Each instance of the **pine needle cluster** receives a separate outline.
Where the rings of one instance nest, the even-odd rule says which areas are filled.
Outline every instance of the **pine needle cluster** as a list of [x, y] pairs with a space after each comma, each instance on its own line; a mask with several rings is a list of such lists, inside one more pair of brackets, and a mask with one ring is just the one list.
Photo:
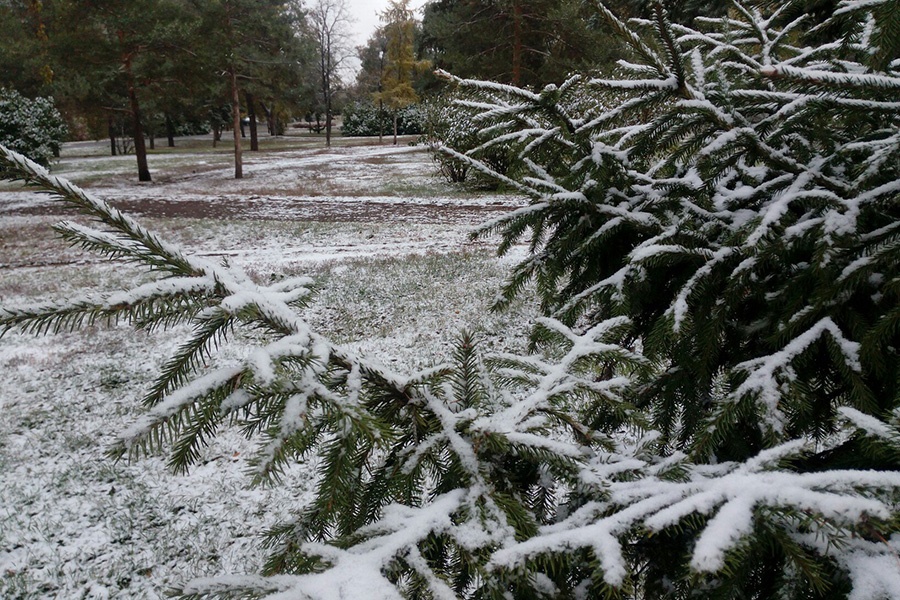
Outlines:
[[[144, 399], [147, 414], [123, 434], [112, 455], [129, 457], [164, 447], [175, 470], [187, 470], [220, 427], [234, 425], [260, 441], [252, 466], [256, 482], [277, 482], [294, 461], [317, 461], [314, 496], [296, 517], [265, 535], [269, 558], [263, 574], [194, 580], [181, 591], [187, 598], [431, 599], [888, 598], [900, 596], [900, 359], [900, 61], [882, 57], [891, 35], [882, 9], [894, 0], [842, 1], [833, 16], [813, 27], [795, 5], [751, 6], [736, 2], [723, 19], [700, 19], [695, 29], [672, 22], [661, 4], [650, 19], [625, 23], [601, 5], [597, 10], [634, 50], [621, 76], [578, 75], [540, 92], [449, 77], [464, 92], [485, 137], [476, 148], [447, 155], [526, 194], [533, 202], [483, 228], [502, 235], [501, 253], [526, 240], [531, 254], [513, 271], [498, 308], [535, 281], [545, 315], [533, 328], [533, 355], [481, 355], [475, 336], [463, 332], [448, 363], [413, 375], [396, 375], [315, 333], [301, 316], [313, 282], [302, 277], [260, 287], [236, 268], [188, 256], [119, 211], [1, 146], [0, 167], [94, 218], [93, 227], [65, 222], [56, 228], [72, 244], [149, 267], [157, 280], [126, 291], [40, 306], [0, 308], [0, 333], [13, 329], [44, 333], [122, 319], [142, 329], [189, 323], [192, 333], [167, 363]], [[205, 359], [242, 329], [262, 340], [238, 365], [218, 368]], [[479, 157], [498, 146], [516, 151], [521, 166], [502, 175]], [[832, 42], [808, 42], [833, 31]]]

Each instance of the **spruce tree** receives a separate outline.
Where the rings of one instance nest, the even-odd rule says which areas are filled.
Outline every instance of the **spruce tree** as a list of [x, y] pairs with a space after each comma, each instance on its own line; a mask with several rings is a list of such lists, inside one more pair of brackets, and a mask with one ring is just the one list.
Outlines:
[[[288, 462], [319, 457], [315, 496], [296, 519], [267, 533], [270, 558], [262, 575], [195, 580], [182, 590], [186, 597], [371, 598], [892, 598], [900, 596], [900, 405], [900, 112], [898, 59], [876, 60], [887, 37], [877, 12], [894, 0], [840, 3], [831, 19], [843, 19], [840, 37], [810, 45], [804, 40], [838, 29], [805, 27], [804, 17], [782, 20], [790, 5], [768, 8], [735, 3], [726, 18], [698, 20], [696, 29], [672, 22], [661, 4], [650, 19], [625, 23], [600, 5], [598, 12], [634, 49], [620, 76], [578, 76], [536, 92], [500, 84], [447, 78], [468, 93], [485, 141], [467, 152], [445, 152], [530, 197], [531, 204], [484, 227], [502, 234], [501, 253], [524, 238], [531, 253], [512, 273], [499, 308], [533, 279], [545, 312], [533, 330], [533, 355], [481, 355], [475, 336], [463, 333], [448, 364], [410, 376], [394, 375], [316, 334], [301, 317], [311, 281], [301, 278], [261, 287], [233, 268], [186, 255], [113, 208], [9, 150], [0, 150], [0, 170], [10, 171], [97, 219], [95, 228], [65, 222], [56, 228], [71, 243], [146, 265], [160, 277], [132, 290], [49, 305], [0, 309], [0, 331], [16, 328], [41, 333], [123, 318], [142, 328], [189, 322], [193, 329], [146, 395], [147, 415], [125, 432], [113, 453], [121, 457], [167, 446], [175, 470], [189, 469], [204, 441], [229, 422], [261, 440], [254, 466], [257, 481], [278, 480]], [[216, 369], [202, 359], [247, 327], [265, 338], [241, 365]], [[523, 168], [505, 176], [478, 159], [498, 144], [518, 150]]]

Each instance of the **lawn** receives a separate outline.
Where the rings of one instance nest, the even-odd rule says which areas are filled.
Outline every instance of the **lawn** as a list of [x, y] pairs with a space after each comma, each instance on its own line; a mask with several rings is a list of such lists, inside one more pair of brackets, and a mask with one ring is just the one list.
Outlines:
[[[377, 358], [393, 371], [413, 371], [443, 360], [460, 329], [476, 329], [486, 349], [520, 349], [535, 307], [525, 302], [500, 315], [487, 311], [513, 257], [496, 259], [491, 240], [469, 242], [468, 232], [479, 223], [521, 204], [519, 197], [457, 188], [438, 180], [426, 149], [414, 145], [380, 146], [369, 140], [338, 139], [331, 150], [318, 137], [296, 135], [264, 141], [261, 153], [246, 153], [245, 180], [233, 181], [227, 143], [212, 149], [209, 138], [179, 139], [176, 149], [160, 148], [149, 156], [154, 183], [137, 184], [133, 156], [107, 157], [104, 142], [69, 144], [54, 171], [141, 218], [144, 224], [191, 253], [227, 260], [260, 282], [298, 273], [314, 277], [319, 292], [303, 315], [315, 329], [352, 350]], [[258, 535], [302, 506], [313, 464], [296, 464], [282, 486], [250, 488], [244, 460], [254, 443], [227, 429], [206, 449], [201, 463], [188, 475], [173, 475], [161, 455], [134, 462], [113, 462], [104, 454], [117, 435], [139, 415], [141, 394], [185, 331], [135, 332], [121, 324], [40, 337], [14, 332], [0, 338], [0, 368], [4, 374], [0, 397], [0, 598], [163, 598], [166, 591], [194, 576], [256, 572], [263, 558]], [[77, 218], [50, 199], [8, 183], [0, 183], [0, 306], [15, 306], [122, 288], [147, 276], [126, 264], [107, 262], [61, 243], [48, 227], [57, 220]], [[210, 359], [221, 364], [240, 360], [245, 341]]]

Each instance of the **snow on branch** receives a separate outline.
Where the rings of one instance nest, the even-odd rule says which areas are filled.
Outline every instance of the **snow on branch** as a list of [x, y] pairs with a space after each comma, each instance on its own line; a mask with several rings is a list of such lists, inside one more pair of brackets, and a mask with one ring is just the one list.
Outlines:
[[735, 366], [736, 371], [746, 373], [746, 378], [734, 391], [731, 396], [735, 400], [747, 395], [753, 395], [763, 409], [763, 418], [766, 426], [777, 432], [784, 431], [785, 418], [780, 404], [782, 396], [782, 386], [783, 378], [791, 379], [793, 375], [790, 368], [791, 362], [824, 336], [828, 335], [836, 344], [843, 356], [847, 366], [854, 371], [861, 371], [861, 365], [859, 355], [860, 347], [859, 343], [849, 340], [830, 317], [825, 317], [803, 333], [795, 337], [781, 350], [769, 355], [741, 363]]
[[847, 73], [795, 67], [784, 64], [762, 67], [759, 73], [766, 77], [774, 78], [783, 77], [819, 84], [836, 84], [842, 87], [857, 88], [900, 89], [900, 77], [885, 75], [865, 73]]

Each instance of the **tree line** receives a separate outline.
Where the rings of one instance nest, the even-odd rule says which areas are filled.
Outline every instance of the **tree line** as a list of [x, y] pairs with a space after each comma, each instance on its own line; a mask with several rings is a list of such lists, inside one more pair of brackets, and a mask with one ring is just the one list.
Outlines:
[[229, 127], [235, 138], [235, 177], [242, 177], [241, 144], [242, 114], [249, 116], [250, 150], [258, 149], [257, 116], [263, 117], [271, 134], [282, 132], [287, 118], [293, 114], [330, 112], [337, 74], [346, 51], [349, 20], [344, 0], [316, 0], [308, 6], [294, 0], [96, 0], [13, 0], [0, 5], [0, 87], [12, 88], [30, 98], [53, 95], [77, 137], [109, 137], [111, 154], [133, 149], [137, 159], [139, 181], [150, 181], [146, 144], [153, 148], [156, 139], [164, 136], [171, 147], [177, 134], [212, 130], [216, 142]]
[[[572, 72], [611, 71], [627, 50], [606, 23], [596, 18], [596, 10], [577, 0], [433, 0], [425, 5], [419, 18], [406, 0], [393, 0], [381, 16], [382, 25], [361, 48], [351, 48], [351, 22], [345, 0], [9, 0], [0, 4], [0, 88], [12, 89], [27, 97], [53, 96], [76, 138], [109, 138], [111, 154], [134, 151], [139, 181], [151, 180], [146, 153], [162, 138], [173, 147], [175, 135], [212, 130], [215, 144], [227, 130], [232, 130], [236, 178], [242, 177], [243, 114], [249, 119], [249, 151], [259, 150], [257, 120], [264, 121], [270, 134], [281, 134], [290, 118], [306, 116], [310, 129], [323, 133], [330, 146], [333, 118], [350, 99], [370, 106], [378, 124], [374, 133], [402, 132], [403, 109], [443, 90], [433, 71], [439, 68], [460, 77], [489, 80], [535, 89], [564, 81]], [[669, 2], [668, 13], [675, 22], [690, 23], [698, 16], [720, 17], [727, 5], [710, 0]], [[623, 17], [648, 18], [648, 4], [640, 0], [616, 0], [606, 3]], [[833, 12], [836, 0], [804, 0], [806, 9], [826, 15]], [[354, 83], [347, 78], [354, 53], [361, 66]]]

